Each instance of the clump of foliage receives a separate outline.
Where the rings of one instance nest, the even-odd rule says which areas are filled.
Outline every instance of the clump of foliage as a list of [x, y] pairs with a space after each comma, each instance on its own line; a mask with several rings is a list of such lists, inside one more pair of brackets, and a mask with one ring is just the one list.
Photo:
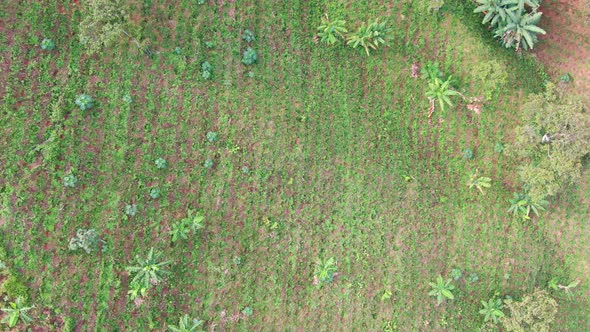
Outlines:
[[122, 97], [122, 101], [129, 105], [130, 104], [134, 101], [133, 100], [131, 96], [132, 95], [126, 94]]
[[160, 169], [165, 169], [167, 167], [167, 163], [165, 159], [161, 158], [159, 158], [154, 161], [154, 162], [157, 168]]
[[201, 326], [204, 322], [198, 319], [193, 319], [191, 320], [188, 315], [184, 314], [179, 320], [179, 321], [178, 325], [168, 325], [168, 329], [172, 332], [199, 332], [203, 331], [201, 327]]
[[580, 282], [580, 280], [575, 280], [566, 285], [563, 285], [559, 283], [559, 279], [557, 277], [553, 277], [548, 283], [548, 287], [553, 290], [563, 290], [566, 294], [571, 295], [572, 293], [572, 289], [578, 286]]
[[518, 170], [519, 179], [528, 187], [528, 193], [533, 201], [539, 201], [561, 192], [567, 185], [578, 180], [581, 176], [583, 158], [590, 153], [590, 115], [584, 111], [582, 104], [572, 97], [559, 93], [554, 84], [548, 83], [544, 94], [532, 95], [522, 107], [522, 112], [524, 125], [517, 127], [515, 141], [511, 149], [512, 154], [521, 160], [522, 164]]
[[454, 269], [453, 268], [450, 274], [450, 275], [453, 280], [458, 280], [462, 278], [463, 274], [461, 269], [457, 268]]
[[388, 26], [386, 21], [379, 22], [377, 18], [376, 20], [370, 23], [364, 23], [354, 32], [347, 35], [347, 44], [354, 48], [363, 47], [368, 57], [370, 54], [370, 49], [377, 50], [379, 46], [385, 44], [390, 37], [390, 33], [394, 30]]
[[563, 74], [560, 78], [560, 82], [566, 83], [570, 83], [573, 80], [571, 75], [568, 73]]
[[470, 148], [466, 148], [463, 153], [463, 158], [467, 160], [469, 160], [473, 159], [473, 150]]
[[495, 37], [499, 37], [504, 46], [508, 48], [515, 48], [517, 51], [521, 49], [527, 50], [533, 48], [538, 39], [536, 34], [546, 34], [545, 31], [537, 26], [543, 13], [537, 11], [541, 0], [477, 0], [478, 6], [474, 11], [477, 13], [484, 13], [485, 15], [482, 24], [489, 24], [494, 30]]
[[83, 10], [82, 19], [79, 26], [79, 37], [80, 41], [84, 46], [88, 54], [92, 54], [96, 53], [102, 49], [110, 47], [120, 40], [121, 34], [129, 35], [126, 31], [129, 20], [129, 15], [126, 6], [126, 2], [122, 0], [92, 0], [87, 2], [82, 6]]
[[243, 309], [242, 309], [241, 313], [245, 316], [248, 317], [253, 315], [253, 311], [252, 307], [248, 306]]
[[126, 215], [130, 216], [134, 216], [138, 211], [137, 205], [135, 204], [128, 204], [127, 206], [126, 204], [124, 211]]
[[206, 0], [197, 0], [197, 4], [199, 5], [203, 5], [206, 4]]
[[494, 298], [487, 300], [489, 302], [481, 301], [483, 308], [478, 312], [482, 315], [484, 315], [484, 321], [487, 322], [491, 321], [495, 324], [497, 324], [500, 318], [506, 317], [505, 316], [502, 310], [504, 306], [501, 299]]
[[206, 61], [201, 64], [201, 75], [203, 78], [203, 79], [207, 80], [211, 78], [213, 66], [208, 62]]
[[490, 188], [491, 186], [491, 178], [487, 177], [478, 176], [478, 171], [476, 170], [470, 177], [468, 182], [467, 184], [469, 188], [475, 188], [479, 190], [481, 194], [484, 194], [483, 188]]
[[187, 239], [191, 230], [195, 233], [204, 227], [204, 214], [200, 211], [195, 211], [188, 208], [187, 217], [181, 220], [174, 223], [171, 228], [170, 233], [172, 242], [175, 242], [180, 239]]
[[497, 153], [502, 153], [504, 151], [505, 147], [503, 143], [501, 142], [497, 142], [494, 147], [494, 151]]
[[330, 283], [333, 281], [337, 271], [336, 263], [335, 259], [332, 257], [325, 261], [318, 259], [315, 264], [314, 275], [314, 284], [319, 288], [326, 284]]
[[1, 322], [8, 325], [10, 328], [15, 327], [19, 320], [26, 324], [30, 323], [33, 319], [26, 313], [30, 310], [34, 308], [34, 306], [29, 307], [25, 305], [25, 300], [20, 296], [16, 298], [15, 302], [9, 302], [9, 308], [2, 308], [1, 310], [6, 313], [5, 317], [3, 318]]
[[66, 187], [71, 187], [71, 188], [75, 187], [75, 186], [77, 182], [77, 178], [72, 174], [67, 174], [63, 179], [63, 185]]
[[471, 283], [477, 282], [479, 279], [479, 277], [477, 273], [470, 273], [466, 278], [467, 281]]
[[500, 91], [502, 87], [506, 84], [508, 76], [505, 66], [496, 60], [490, 61], [482, 61], [475, 65], [472, 72], [478, 86], [484, 91], [485, 100], [491, 100], [495, 92]]
[[41, 45], [41, 49], [44, 50], [50, 51], [54, 49], [55, 47], [55, 43], [50, 39], [46, 38], [42, 40]]
[[169, 272], [164, 269], [165, 266], [170, 264], [170, 261], [160, 261], [161, 253], [155, 252], [152, 247], [145, 258], [136, 255], [137, 265], [125, 267], [127, 271], [134, 275], [131, 281], [132, 289], [140, 289], [139, 295], [144, 295], [147, 289], [148, 289], [153, 285], [160, 283]]
[[89, 254], [94, 251], [98, 250], [99, 243], [103, 242], [99, 237], [97, 232], [93, 229], [78, 229], [75, 237], [71, 238], [69, 242], [69, 249], [75, 251], [82, 248], [85, 252]]
[[429, 61], [421, 68], [420, 72], [422, 79], [426, 79], [430, 81], [432, 81], [436, 78], [442, 79], [443, 78], [443, 74], [441, 70], [440, 69], [440, 63], [437, 61], [431, 62], [433, 61]]
[[174, 49], [173, 53], [177, 55], [181, 55], [182, 53], [182, 48], [178, 46]]
[[506, 330], [507, 331], [522, 332], [526, 331], [537, 332], [547, 332], [551, 331], [550, 326], [554, 320], [558, 309], [558, 304], [545, 290], [538, 290], [533, 293], [524, 297], [521, 301], [515, 301], [511, 299], [504, 301], [505, 305], [508, 310], [508, 315], [500, 319]]
[[206, 139], [211, 143], [213, 143], [217, 141], [218, 140], [218, 136], [217, 132], [209, 131], [206, 135]]
[[531, 212], [538, 216], [539, 216], [539, 211], [545, 211], [549, 203], [549, 202], [544, 199], [534, 200], [526, 193], [514, 193], [513, 198], [509, 200], [511, 205], [508, 211], [510, 213], [515, 217], [520, 218], [524, 220], [531, 220]]
[[455, 288], [453, 284], [451, 279], [444, 280], [440, 274], [435, 281], [437, 282], [428, 282], [432, 289], [428, 294], [430, 296], [436, 297], [439, 305], [445, 301], [446, 299], [453, 300], [454, 296], [452, 292]]
[[326, 13], [325, 15], [321, 20], [321, 25], [317, 28], [320, 41], [329, 45], [333, 45], [340, 41], [346, 39], [345, 35], [348, 31], [345, 26], [346, 25], [346, 21], [339, 19], [331, 20]]
[[249, 29], [247, 29], [244, 32], [243, 36], [242, 34], [242, 39], [248, 43], [250, 43], [254, 41], [255, 40], [255, 36], [253, 32]]
[[254, 64], [257, 60], [257, 53], [253, 48], [249, 47], [244, 51], [242, 59], [242, 63], [246, 65], [250, 65]]
[[86, 94], [81, 94], [76, 98], [75, 103], [82, 111], [89, 109], [94, 106], [94, 102], [93, 98]]

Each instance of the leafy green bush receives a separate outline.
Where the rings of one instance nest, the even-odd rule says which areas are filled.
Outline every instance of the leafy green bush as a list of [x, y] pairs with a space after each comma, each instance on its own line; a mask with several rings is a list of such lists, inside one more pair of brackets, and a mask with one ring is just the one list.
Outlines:
[[42, 50], [46, 50], [50, 51], [54, 49], [55, 48], [55, 44], [51, 39], [45, 38], [41, 43], [41, 48]]
[[94, 106], [94, 102], [93, 98], [86, 94], [81, 94], [76, 98], [75, 103], [82, 111], [87, 110]]
[[457, 268], [454, 269], [453, 268], [450, 274], [450, 275], [453, 280], [458, 280], [462, 278], [463, 274], [461, 269]]
[[498, 142], [495, 144], [494, 151], [498, 153], [502, 153], [504, 151], [504, 147], [505, 148], [503, 143], [499, 142]]
[[179, 324], [177, 325], [168, 325], [168, 329], [172, 332], [199, 332], [203, 331], [201, 327], [200, 327], [203, 323], [203, 321], [197, 319], [193, 319], [191, 320], [188, 315], [184, 314], [179, 320]]
[[473, 150], [470, 148], [466, 148], [463, 153], [463, 158], [467, 160], [469, 160], [473, 159]]
[[242, 39], [248, 43], [250, 43], [254, 41], [255, 40], [255, 36], [253, 32], [251, 30], [247, 29], [246, 29], [243, 34]]
[[214, 163], [212, 159], [208, 159], [204, 162], [203, 166], [208, 169], [211, 169], [214, 165]]
[[385, 44], [390, 37], [390, 33], [394, 30], [388, 26], [386, 21], [379, 22], [377, 18], [374, 22], [363, 24], [358, 28], [356, 32], [348, 34], [347, 39], [347, 45], [356, 48], [360, 46], [363, 47], [368, 57], [370, 54], [370, 49], [377, 50], [380, 45]]
[[244, 308], [243, 308], [241, 312], [244, 316], [248, 317], [253, 315], [253, 311], [252, 307], [248, 306]]
[[545, 290], [538, 290], [533, 293], [524, 297], [522, 301], [506, 300], [504, 302], [509, 314], [500, 319], [506, 330], [510, 332], [522, 332], [526, 331], [537, 332], [547, 332], [552, 331], [550, 328], [551, 324], [555, 319], [558, 309], [558, 304]]
[[318, 28], [318, 36], [322, 42], [327, 44], [332, 45], [336, 43], [340, 40], [345, 40], [345, 35], [348, 31], [345, 26], [346, 22], [340, 19], [330, 20], [327, 14], [324, 15], [321, 20], [321, 24]]
[[127, 205], [126, 205], [124, 210], [125, 214], [129, 216], [133, 216], [137, 213], [138, 209], [136, 204], [129, 204]]
[[318, 259], [315, 264], [314, 275], [314, 279], [313, 283], [319, 288], [326, 284], [331, 283], [334, 279], [337, 270], [336, 263], [335, 259], [332, 257], [325, 261]]
[[443, 74], [441, 70], [440, 69], [440, 63], [437, 61], [431, 62], [433, 61], [429, 61], [421, 68], [420, 72], [422, 79], [427, 79], [428, 81], [432, 81], [437, 78], [441, 79], [443, 78]]
[[124, 102], [129, 105], [129, 103], [130, 105], [133, 101], [132, 97], [128, 94], [125, 94], [122, 98], [123, 102]]
[[453, 284], [451, 279], [444, 280], [440, 274], [435, 281], [437, 282], [428, 282], [432, 289], [428, 294], [430, 296], [436, 297], [439, 305], [447, 299], [453, 300], [454, 296], [452, 292], [455, 288]]
[[250, 47], [248, 47], [244, 52], [243, 54], [242, 61], [245, 65], [250, 65], [254, 64], [257, 60], [257, 52], [253, 49]]
[[200, 211], [196, 211], [189, 209], [187, 213], [187, 217], [181, 220], [174, 223], [171, 228], [170, 233], [172, 242], [175, 242], [180, 239], [187, 239], [190, 232], [196, 233], [200, 229], [204, 228], [204, 214]]
[[206, 80], [210, 79], [212, 74], [212, 70], [213, 68], [211, 64], [208, 62], [206, 61], [201, 64], [201, 76]]
[[493, 298], [488, 300], [488, 302], [481, 301], [483, 308], [478, 312], [482, 315], [484, 315], [484, 321], [486, 322], [491, 321], [495, 324], [497, 324], [499, 319], [505, 317], [505, 316], [502, 310], [503, 304], [501, 299], [495, 299]]
[[473, 283], [479, 281], [479, 275], [476, 273], [470, 273], [466, 278], [467, 281], [471, 283]]
[[174, 50], [173, 53], [177, 55], [181, 55], [182, 53], [182, 48], [177, 46]]
[[151, 188], [149, 192], [149, 194], [152, 199], [156, 199], [160, 197], [161, 196], [161, 192], [159, 188]]
[[3, 318], [1, 322], [7, 324], [10, 328], [15, 327], [19, 320], [26, 324], [31, 323], [32, 319], [26, 312], [34, 308], [34, 306], [30, 307], [25, 306], [25, 300], [21, 297], [17, 297], [15, 302], [9, 302], [9, 308], [2, 308], [1, 310], [6, 313], [5, 317]]

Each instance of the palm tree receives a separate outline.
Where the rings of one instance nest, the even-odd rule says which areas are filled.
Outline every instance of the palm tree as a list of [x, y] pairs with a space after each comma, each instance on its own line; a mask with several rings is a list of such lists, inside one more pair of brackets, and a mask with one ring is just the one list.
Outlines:
[[502, 313], [503, 304], [501, 299], [489, 299], [488, 302], [481, 301], [483, 308], [478, 312], [486, 317], [484, 317], [485, 323], [491, 320], [494, 324], [498, 324], [498, 319], [505, 316], [503, 312]]
[[430, 296], [436, 296], [439, 305], [447, 299], [454, 300], [454, 296], [452, 290], [456, 288], [451, 284], [452, 280], [450, 279], [444, 280], [440, 274], [437, 278], [436, 283], [428, 282], [432, 289], [428, 294]]
[[317, 29], [319, 30], [318, 35], [321, 39], [321, 41], [327, 43], [328, 45], [332, 45], [338, 42], [340, 38], [344, 38], [344, 34], [349, 31], [345, 28], [346, 21], [338, 19], [334, 20], [330, 20], [327, 14], [325, 14], [325, 17], [322, 17], [321, 22], [322, 23]]
[[185, 315], [180, 318], [178, 326], [172, 325], [168, 325], [168, 329], [172, 332], [198, 332], [203, 330], [198, 326], [202, 326], [203, 321], [196, 319], [194, 319], [190, 320], [188, 315], [185, 314]]
[[477, 170], [471, 175], [470, 179], [467, 184], [470, 188], [476, 188], [482, 193], [480, 194], [484, 194], [483, 188], [490, 188], [491, 186], [491, 178], [485, 177], [478, 177], [478, 172]]
[[0, 322], [8, 324], [8, 326], [12, 328], [18, 323], [19, 319], [26, 324], [31, 323], [32, 319], [26, 312], [30, 310], [35, 306], [28, 307], [24, 306], [24, 300], [20, 295], [15, 302], [10, 302], [8, 308], [2, 308], [1, 310], [7, 314]]
[[496, 37], [500, 37], [505, 47], [509, 48], [514, 46], [517, 51], [522, 47], [524, 50], [532, 49], [537, 41], [537, 34], [547, 34], [544, 30], [538, 27], [537, 24], [542, 16], [542, 12], [537, 12], [532, 14], [528, 13], [522, 15], [520, 11], [515, 12], [513, 11], [508, 11], [507, 13], [510, 18], [508, 23], [504, 26], [499, 27], [495, 32]]
[[347, 36], [347, 44], [354, 48], [362, 45], [368, 57], [370, 54], [370, 49], [377, 50], [380, 44], [385, 44], [387, 39], [389, 39], [389, 34], [394, 29], [387, 27], [387, 21], [380, 22], [377, 18], [373, 23], [363, 24], [359, 27], [355, 33], [352, 33]]
[[450, 99], [450, 96], [455, 96], [460, 94], [451, 88], [450, 85], [452, 79], [451, 75], [447, 80], [443, 82], [439, 77], [434, 77], [428, 84], [428, 89], [425, 94], [431, 102], [431, 114], [432, 114], [434, 106], [435, 101], [439, 100], [438, 101], [441, 111], [445, 111], [445, 105], [452, 107], [453, 105]]
[[151, 248], [146, 258], [143, 259], [136, 255], [137, 266], [129, 266], [125, 269], [131, 273], [135, 273], [135, 275], [131, 282], [141, 286], [147, 289], [153, 284], [159, 283], [165, 275], [170, 273], [162, 268], [166, 265], [170, 264], [170, 261], [158, 262], [161, 255], [160, 253], [154, 253], [154, 249]]

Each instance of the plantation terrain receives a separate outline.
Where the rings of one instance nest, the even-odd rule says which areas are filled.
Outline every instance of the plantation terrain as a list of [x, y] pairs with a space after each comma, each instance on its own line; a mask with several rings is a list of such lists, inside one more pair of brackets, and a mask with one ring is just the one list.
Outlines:
[[[0, 1], [0, 168], [0, 308], [33, 307], [14, 317], [13, 311], [0, 312], [0, 318], [17, 317], [0, 325], [0, 331], [242, 331], [544, 331], [529, 321], [519, 330], [509, 325], [521, 314], [512, 306], [526, 306], [533, 293], [541, 310], [530, 321], [547, 322], [548, 331], [590, 331], [590, 175], [587, 155], [579, 155], [580, 176], [532, 204], [535, 181], [523, 183], [522, 164], [543, 165], [539, 158], [558, 160], [559, 152], [539, 143], [555, 132], [543, 129], [534, 145], [543, 153], [521, 157], [518, 151], [536, 99], [555, 84], [560, 94], [580, 97], [587, 111], [590, 76], [590, 8], [583, 1], [543, 1], [539, 26], [546, 31], [532, 50], [506, 48], [492, 35], [474, 1], [446, 0], [440, 9], [428, 8], [438, 1], [342, 0], [125, 0], [129, 28], [92, 55], [80, 37], [91, 3], [115, 0]], [[350, 34], [365, 22], [387, 22], [389, 39], [375, 50], [349, 47], [344, 39], [330, 46], [318, 36], [319, 27], [336, 18], [345, 21]], [[433, 92], [449, 82], [451, 106]], [[586, 123], [586, 110], [563, 129]], [[572, 141], [588, 139], [589, 127]], [[514, 204], [523, 210], [508, 211]]]

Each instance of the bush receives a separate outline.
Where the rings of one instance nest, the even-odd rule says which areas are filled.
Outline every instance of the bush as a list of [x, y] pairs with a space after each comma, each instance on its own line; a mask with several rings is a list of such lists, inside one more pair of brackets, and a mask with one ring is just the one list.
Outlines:
[[15, 299], [21, 296], [25, 302], [29, 299], [28, 288], [24, 284], [17, 276], [11, 274], [4, 282], [2, 286], [4, 292], [8, 295], [9, 299]]
[[54, 49], [55, 48], [55, 44], [51, 39], [45, 38], [41, 43], [41, 48], [42, 50], [46, 50], [50, 51]]
[[526, 331], [537, 332], [547, 332], [551, 331], [550, 326], [554, 320], [558, 309], [558, 304], [545, 290], [539, 290], [524, 297], [522, 301], [506, 300], [505, 306], [510, 314], [500, 319], [507, 331], [522, 332]]
[[204, 167], [208, 169], [211, 169], [214, 165], [214, 163], [212, 159], [207, 159], [204, 163]]
[[156, 199], [160, 197], [161, 196], [161, 192], [159, 188], [151, 188], [149, 194], [152, 199]]
[[75, 237], [71, 238], [69, 244], [69, 250], [75, 251], [81, 248], [87, 253], [89, 254], [92, 252], [97, 250], [99, 242], [103, 242], [98, 236], [97, 232], [93, 229], [87, 229], [89, 230], [82, 229], [78, 229]]
[[202, 63], [201, 68], [201, 74], [204, 79], [207, 80], [211, 78], [212, 70], [212, 65], [208, 62], [206, 61]]
[[467, 160], [469, 160], [473, 159], [474, 153], [473, 155], [473, 150], [470, 148], [466, 148], [463, 153], [463, 158]]
[[94, 102], [93, 98], [86, 94], [81, 94], [76, 98], [75, 103], [82, 111], [89, 109], [94, 106]]
[[254, 64], [257, 60], [257, 52], [253, 49], [250, 47], [249, 47], [244, 51], [242, 61], [245, 65], [250, 65]]
[[77, 178], [72, 174], [67, 174], [63, 179], [63, 183], [65, 187], [75, 187], [75, 186], [77, 182]]
[[129, 216], [133, 216], [137, 213], [138, 209], [136, 204], [129, 204], [127, 205], [126, 205], [124, 210], [125, 214]]
[[121, 41], [122, 34], [129, 35], [124, 31], [127, 29], [129, 18], [126, 2], [123, 0], [92, 0], [84, 4], [83, 8], [82, 19], [79, 25], [79, 38], [81, 43], [85, 48], [88, 54], [96, 53], [105, 47], [110, 47]]
[[213, 143], [217, 141], [218, 139], [218, 134], [215, 132], [209, 131], [211, 132], [207, 132], [206, 137], [209, 142]]
[[165, 169], [167, 167], [167, 163], [165, 159], [161, 158], [159, 158], [154, 161], [154, 162], [157, 168], [160, 169]]

